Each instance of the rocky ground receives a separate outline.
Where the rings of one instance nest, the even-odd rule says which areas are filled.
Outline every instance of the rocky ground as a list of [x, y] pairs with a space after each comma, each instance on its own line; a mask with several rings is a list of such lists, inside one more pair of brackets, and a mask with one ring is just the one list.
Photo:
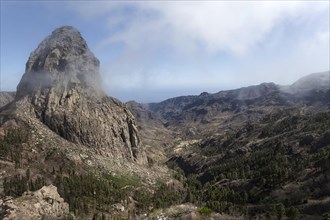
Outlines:
[[17, 198], [7, 197], [0, 201], [0, 218], [4, 220], [23, 219], [29, 220], [42, 219], [64, 219], [69, 218], [69, 206], [59, 195], [55, 186], [51, 185], [43, 187], [39, 190], [32, 192], [25, 192], [22, 196]]

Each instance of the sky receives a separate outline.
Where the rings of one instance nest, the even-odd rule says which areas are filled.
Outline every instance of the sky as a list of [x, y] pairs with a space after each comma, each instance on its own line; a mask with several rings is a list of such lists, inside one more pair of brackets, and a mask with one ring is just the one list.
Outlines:
[[100, 61], [100, 72], [106, 93], [125, 102], [131, 100], [142, 102], [157, 102], [173, 97], [184, 95], [197, 95], [203, 92], [215, 92], [268, 82], [287, 85], [308, 74], [330, 70], [329, 21], [329, 1], [21, 1], [1, 0], [1, 68], [0, 91], [14, 91], [25, 70], [25, 64], [30, 54], [44, 38], [51, 34], [54, 29], [66, 25], [71, 25], [79, 30], [94, 54]]

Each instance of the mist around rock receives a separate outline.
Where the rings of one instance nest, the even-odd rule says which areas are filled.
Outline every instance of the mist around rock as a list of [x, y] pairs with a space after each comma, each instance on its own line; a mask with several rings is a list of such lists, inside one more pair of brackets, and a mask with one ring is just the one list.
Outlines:
[[26, 64], [26, 69], [22, 79], [17, 88], [17, 98], [30, 94], [31, 92], [46, 89], [52, 87], [57, 87], [58, 92], [68, 91], [76, 86], [82, 88], [80, 92], [96, 98], [104, 95], [101, 85], [101, 81], [99, 71], [99, 61], [89, 49], [86, 42], [77, 30], [69, 26], [64, 26], [53, 31], [51, 35], [44, 40], [40, 44], [34, 52], [32, 52]]

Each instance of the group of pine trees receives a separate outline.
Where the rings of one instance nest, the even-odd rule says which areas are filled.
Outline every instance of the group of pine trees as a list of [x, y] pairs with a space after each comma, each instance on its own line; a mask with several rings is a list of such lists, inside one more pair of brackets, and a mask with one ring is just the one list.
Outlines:
[[7, 129], [4, 137], [0, 138], [0, 159], [7, 161], [14, 162], [15, 164], [15, 168], [21, 168], [22, 166], [22, 160], [23, 144], [28, 142], [29, 137], [29, 132], [25, 129]]
[[[306, 117], [283, 115], [283, 113], [264, 119], [263, 123], [268, 124], [262, 128], [261, 136], [257, 137], [264, 140], [260, 143], [252, 146], [253, 150], [248, 155], [242, 156], [238, 155], [219, 160], [219, 162], [207, 167], [203, 167], [203, 172], [188, 174], [185, 183], [187, 186], [187, 193], [186, 202], [190, 202], [200, 206], [206, 207], [216, 212], [241, 215], [253, 216], [261, 213], [265, 213], [271, 218], [281, 219], [286, 216], [290, 219], [298, 219], [299, 210], [296, 207], [305, 203], [309, 197], [308, 193], [297, 193], [294, 197], [281, 200], [274, 199], [269, 195], [274, 189], [279, 189], [286, 184], [296, 180], [302, 173], [305, 169], [313, 169], [322, 175], [330, 172], [330, 113], [322, 113]], [[206, 155], [219, 154], [224, 156], [229, 149], [237, 147], [234, 138], [242, 134], [230, 134], [223, 138], [221, 142], [211, 141], [205, 143], [201, 149], [202, 153], [206, 150]], [[298, 128], [302, 132], [311, 133], [315, 135], [304, 136], [299, 143], [299, 148], [305, 148], [306, 154], [296, 153], [292, 153], [292, 147], [282, 135], [285, 134], [293, 135]], [[330, 190], [326, 190], [327, 178], [318, 180], [325, 183], [320, 182], [321, 186], [317, 197], [328, 196]], [[244, 132], [255, 132], [251, 124], [249, 129]], [[219, 142], [219, 146], [215, 145]]]
[[43, 177], [39, 176], [38, 176], [34, 179], [31, 178], [29, 173], [31, 172], [28, 168], [25, 176], [20, 175], [16, 175], [10, 178], [11, 179], [6, 178], [4, 179], [3, 184], [4, 194], [7, 196], [17, 197], [22, 195], [24, 192], [29, 191], [35, 191], [46, 185], [45, 179]]

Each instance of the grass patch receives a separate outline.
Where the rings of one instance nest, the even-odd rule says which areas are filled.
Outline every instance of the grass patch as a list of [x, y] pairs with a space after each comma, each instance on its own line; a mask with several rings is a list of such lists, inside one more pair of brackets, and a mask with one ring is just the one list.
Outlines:
[[210, 215], [212, 212], [212, 210], [210, 208], [206, 207], [200, 207], [202, 208], [198, 208], [198, 211], [201, 215], [210, 216]]

